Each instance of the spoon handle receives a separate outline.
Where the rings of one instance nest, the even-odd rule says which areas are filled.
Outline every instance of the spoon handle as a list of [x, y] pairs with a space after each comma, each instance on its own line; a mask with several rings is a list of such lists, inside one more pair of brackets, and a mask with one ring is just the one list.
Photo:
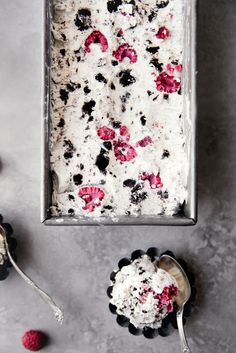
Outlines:
[[177, 322], [179, 334], [181, 343], [182, 351], [184, 353], [191, 353], [190, 349], [187, 342], [183, 325], [183, 307], [177, 311]]

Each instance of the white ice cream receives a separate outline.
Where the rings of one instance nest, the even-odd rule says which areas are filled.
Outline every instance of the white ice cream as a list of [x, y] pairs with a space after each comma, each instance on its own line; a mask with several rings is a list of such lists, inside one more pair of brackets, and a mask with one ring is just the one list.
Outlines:
[[[148, 327], [155, 328], [161, 327], [162, 321], [168, 314], [171, 310], [168, 311], [168, 305], [161, 306], [157, 295], [162, 295], [164, 289], [173, 286], [177, 288], [177, 284], [174, 278], [167, 272], [157, 267], [156, 263], [153, 263], [147, 255], [134, 261], [129, 265], [122, 268], [115, 276], [115, 283], [113, 284], [112, 297], [110, 302], [117, 307], [117, 313], [128, 318], [133, 325], [138, 328]], [[168, 304], [173, 305], [173, 300]]]
[[[181, 205], [186, 200], [187, 158], [183, 118], [183, 97], [180, 92], [168, 93], [158, 91], [155, 80], [163, 71], [174, 77], [179, 83], [182, 73], [175, 68], [182, 63], [183, 39], [184, 35], [183, 12], [183, 0], [158, 1], [154, 0], [136, 1], [66, 0], [54, 0], [52, 32], [53, 34], [51, 68], [51, 126], [50, 137], [51, 167], [53, 178], [52, 215], [72, 215], [96, 218], [109, 217], [116, 219], [123, 215], [140, 216], [172, 215], [178, 212]], [[130, 161], [121, 162], [114, 154], [114, 142], [119, 140], [119, 126], [127, 126], [131, 138], [125, 142], [135, 148], [137, 156]], [[81, 188], [92, 186], [102, 189], [104, 196], [92, 211], [85, 209], [85, 200], [78, 195]], [[126, 57], [120, 62], [114, 58], [113, 52], [127, 42], [136, 52], [138, 56], [137, 62], [133, 63]], [[94, 30], [101, 32], [107, 39], [108, 49], [103, 53], [99, 43], [91, 44], [89, 53], [85, 51], [85, 41]], [[111, 141], [111, 149], [103, 145], [104, 141], [97, 134], [98, 129], [105, 126], [115, 131], [116, 137]], [[140, 179], [143, 173], [160, 176], [162, 185], [155, 188], [146, 180]], [[121, 73], [128, 70], [135, 82], [126, 86], [121, 85]], [[170, 35], [165, 39], [157, 38], [156, 34], [161, 27], [168, 28]], [[104, 171], [95, 164], [99, 156], [109, 162]], [[148, 136], [152, 142], [145, 147], [137, 146], [137, 142]], [[84, 103], [93, 103], [90, 114], [83, 111]], [[118, 3], [117, 12], [108, 7]], [[126, 180], [132, 180], [132, 186], [124, 186]], [[174, 70], [173, 74], [167, 68], [168, 63]], [[102, 81], [96, 78], [98, 74], [106, 80]], [[158, 70], [157, 63], [161, 64]]]

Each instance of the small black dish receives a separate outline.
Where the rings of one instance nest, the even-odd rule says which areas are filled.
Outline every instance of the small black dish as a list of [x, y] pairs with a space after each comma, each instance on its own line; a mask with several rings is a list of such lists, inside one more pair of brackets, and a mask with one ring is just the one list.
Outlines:
[[[16, 260], [16, 256], [14, 252], [17, 246], [17, 242], [15, 238], [12, 237], [13, 231], [13, 230], [10, 224], [6, 223], [3, 223], [3, 218], [1, 214], [0, 217], [0, 225], [4, 231], [6, 235], [6, 239], [8, 244], [10, 253], [14, 260], [15, 262]], [[9, 275], [9, 271], [8, 269], [13, 266], [12, 265], [7, 255], [8, 254], [0, 254], [1, 258], [0, 271], [0, 281], [2, 281], [6, 279]]]
[[[142, 250], [135, 250], [129, 258], [123, 258], [119, 261], [118, 266], [119, 270], [111, 272], [110, 279], [112, 283], [107, 289], [107, 294], [109, 298], [112, 298], [113, 285], [115, 281], [116, 274], [125, 266], [129, 265], [133, 261], [138, 258], [146, 254], [150, 257], [153, 262], [158, 259], [161, 255], [165, 254], [175, 258], [184, 270], [189, 280], [191, 288], [191, 294], [190, 298], [184, 307], [183, 320], [184, 326], [186, 323], [186, 319], [191, 315], [194, 310], [196, 299], [196, 295], [197, 291], [194, 285], [195, 283], [195, 278], [193, 273], [189, 272], [187, 264], [183, 259], [176, 258], [175, 254], [169, 250], [161, 253], [159, 249], [155, 247], [150, 247], [146, 252]], [[126, 327], [131, 334], [135, 336], [143, 335], [145, 338], [152, 339], [158, 336], [166, 337], [172, 334], [175, 329], [178, 329], [177, 325], [176, 314], [177, 307], [163, 319], [161, 327], [157, 329], [153, 329], [149, 327], [144, 327], [143, 329], [139, 329], [130, 323], [128, 318], [124, 316], [117, 314], [117, 310], [116, 306], [109, 303], [109, 309], [111, 313], [117, 316], [116, 320], [118, 324], [122, 327]]]

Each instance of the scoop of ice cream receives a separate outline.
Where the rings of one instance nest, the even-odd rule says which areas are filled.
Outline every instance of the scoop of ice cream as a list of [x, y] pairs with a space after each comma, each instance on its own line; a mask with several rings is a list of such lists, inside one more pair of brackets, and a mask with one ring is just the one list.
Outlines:
[[110, 301], [117, 309], [117, 314], [123, 315], [129, 319], [131, 324], [138, 328], [150, 327], [155, 329], [161, 327], [162, 321], [169, 313], [173, 311], [173, 306], [174, 298], [178, 293], [178, 287], [174, 278], [167, 272], [159, 268], [158, 267], [156, 262], [152, 262], [151, 258], [147, 255], [143, 255], [143, 256], [135, 260], [129, 265], [124, 267], [116, 274]]

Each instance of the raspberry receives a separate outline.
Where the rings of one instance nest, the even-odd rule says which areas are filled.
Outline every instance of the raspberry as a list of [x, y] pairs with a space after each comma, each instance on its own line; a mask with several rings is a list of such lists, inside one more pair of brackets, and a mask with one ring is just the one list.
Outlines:
[[145, 172], [141, 175], [140, 179], [144, 181], [147, 180], [149, 181], [151, 189], [162, 188], [163, 186], [162, 180], [161, 179], [160, 174], [159, 172], [156, 176], [154, 173], [149, 174]]
[[27, 331], [22, 337], [22, 343], [25, 348], [31, 351], [38, 351], [42, 349], [46, 344], [46, 341], [47, 339], [45, 334], [39, 331], [33, 330], [29, 330], [31, 331]]
[[115, 137], [115, 131], [111, 129], [106, 126], [102, 126], [104, 127], [99, 128], [97, 132], [98, 136], [103, 140], [113, 140]]
[[136, 143], [135, 147], [145, 147], [152, 143], [153, 143], [153, 142], [150, 136], [147, 136], [145, 137], [141, 140]]
[[89, 187], [84, 187], [79, 190], [78, 196], [84, 200], [85, 201], [85, 205], [83, 208], [84, 210], [88, 210], [91, 212], [92, 212], [96, 209], [95, 208], [101, 205], [101, 203], [100, 201], [104, 199], [105, 194], [103, 190], [97, 187], [93, 186]]
[[163, 40], [169, 37], [170, 36], [170, 32], [167, 28], [163, 26], [164, 27], [159, 28], [158, 33], [157, 31], [156, 37], [159, 39], [163, 39]]
[[102, 48], [102, 52], [106, 52], [108, 48], [108, 42], [105, 36], [99, 31], [93, 31], [88, 37], [85, 42], [85, 51], [88, 53], [92, 52], [91, 51], [90, 45], [94, 43], [100, 43]]
[[157, 77], [155, 81], [156, 83], [156, 87], [158, 91], [163, 92], [163, 91], [167, 93], [174, 93], [178, 91], [180, 87], [180, 82], [174, 79], [176, 78], [173, 76], [168, 75], [166, 72], [163, 72]]
[[138, 55], [137, 54], [135, 50], [127, 43], [120, 45], [118, 49], [117, 50], [113, 52], [113, 56], [119, 61], [121, 62], [126, 57], [130, 59], [130, 63], [132, 64], [137, 62]]
[[114, 145], [114, 153], [116, 158], [121, 161], [124, 162], [130, 161], [137, 157], [137, 154], [134, 148], [129, 144], [125, 142], [121, 141], [116, 142], [115, 140]]
[[130, 139], [130, 135], [129, 130], [127, 126], [124, 125], [120, 127], [120, 137], [124, 138], [127, 143]]

